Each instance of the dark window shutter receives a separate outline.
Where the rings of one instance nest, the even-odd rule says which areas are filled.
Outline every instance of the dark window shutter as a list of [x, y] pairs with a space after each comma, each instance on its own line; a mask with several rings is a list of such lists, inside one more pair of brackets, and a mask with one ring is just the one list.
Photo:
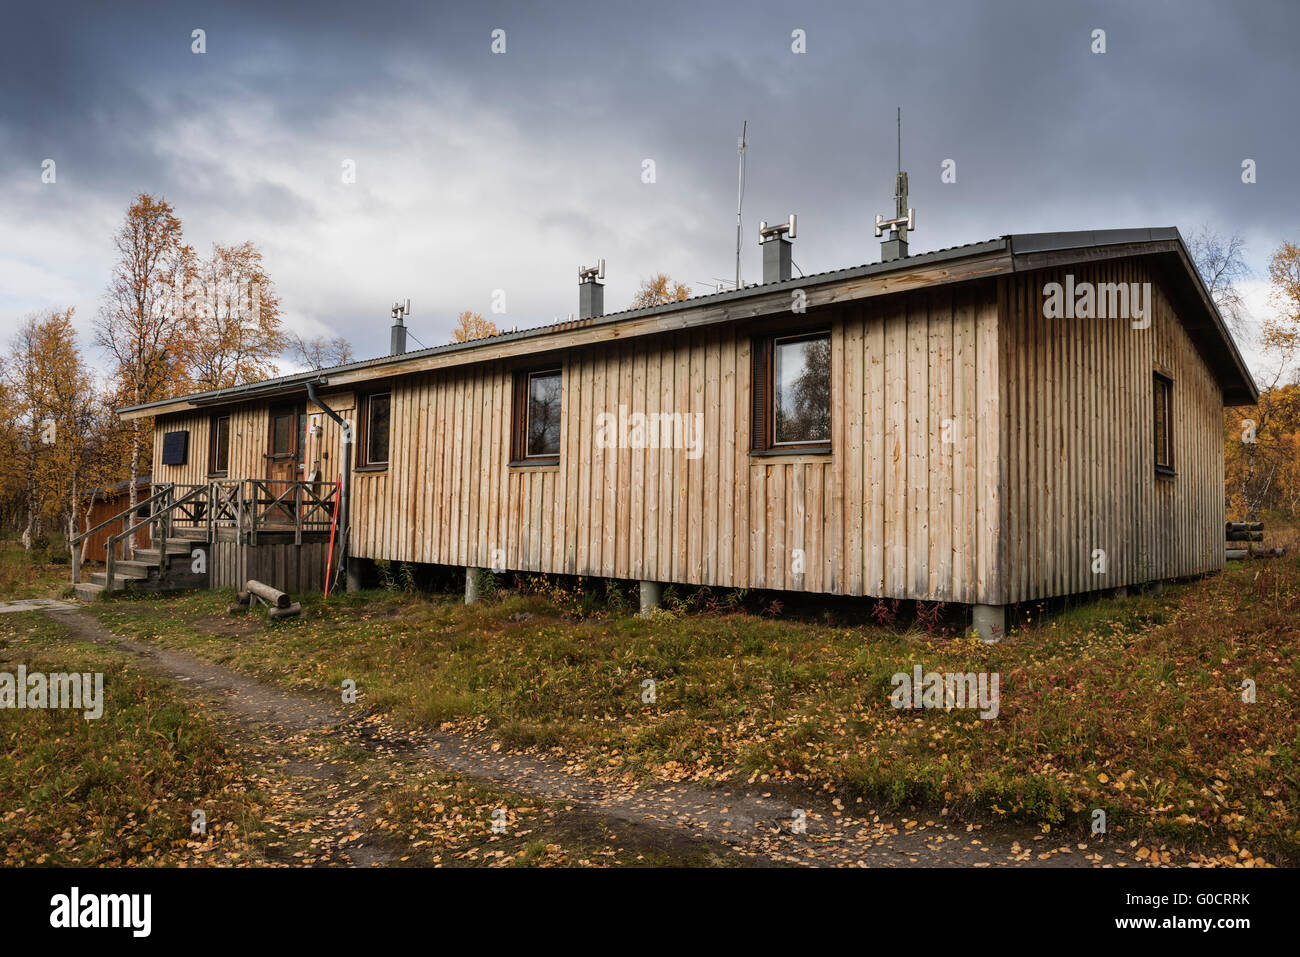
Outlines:
[[751, 449], [757, 451], [769, 448], [768, 411], [770, 404], [769, 391], [769, 375], [771, 343], [769, 339], [755, 339], [752, 344], [751, 353]]
[[512, 399], [512, 418], [511, 457], [514, 462], [522, 461], [525, 456], [527, 396], [527, 375], [516, 372], [513, 376]]
[[189, 432], [187, 430], [164, 433], [161, 459], [163, 465], [185, 465], [187, 456], [187, 445]]

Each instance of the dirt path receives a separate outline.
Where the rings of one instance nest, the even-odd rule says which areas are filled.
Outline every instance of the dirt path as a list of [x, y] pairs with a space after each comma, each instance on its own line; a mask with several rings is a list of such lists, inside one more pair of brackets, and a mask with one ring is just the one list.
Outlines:
[[[139, 668], [174, 680], [216, 701], [225, 710], [291, 750], [299, 750], [342, 727], [356, 733], [356, 740], [372, 752], [399, 753], [472, 779], [492, 782], [541, 800], [564, 803], [578, 825], [613, 823], [636, 843], [674, 853], [707, 848], [760, 865], [907, 866], [1013, 866], [1088, 867], [1136, 865], [1130, 845], [1111, 840], [1081, 845], [1026, 829], [949, 825], [936, 818], [913, 819], [840, 806], [822, 799], [751, 788], [664, 784], [641, 786], [607, 782], [547, 756], [501, 750], [490, 737], [441, 734], [400, 735], [361, 707], [335, 704], [322, 695], [291, 693], [195, 656], [118, 636], [78, 609], [51, 609], [46, 612], [78, 638], [123, 649], [140, 657]], [[337, 782], [337, 766], [281, 755], [279, 765], [303, 779], [308, 790], [321, 781], [330, 782], [330, 791], [347, 810], [335, 831], [347, 831], [366, 809]], [[402, 849], [388, 844], [346, 848], [347, 859], [358, 865], [390, 864], [401, 858]]]

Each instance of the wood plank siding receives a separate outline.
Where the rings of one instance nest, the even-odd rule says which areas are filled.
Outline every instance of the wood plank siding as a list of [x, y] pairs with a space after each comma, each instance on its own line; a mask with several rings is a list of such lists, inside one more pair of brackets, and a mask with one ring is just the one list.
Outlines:
[[242, 590], [249, 579], [257, 580], [292, 594], [309, 590], [321, 591], [325, 578], [329, 542], [313, 541], [297, 545], [290, 543], [260, 544], [254, 547], [220, 539], [212, 544], [210, 562], [211, 588], [230, 587]]
[[[267, 478], [267, 461], [269, 416], [270, 403], [263, 401], [159, 417], [155, 421], [155, 439], [152, 466], [156, 484], [168, 483], [195, 485], [207, 482], [211, 474], [210, 449], [210, 431], [213, 414], [231, 415], [229, 478]], [[319, 432], [307, 435], [303, 458], [309, 475], [314, 468], [320, 469], [322, 481], [333, 482], [341, 467], [341, 437], [339, 427], [314, 404], [305, 402], [307, 415], [318, 417]], [[181, 465], [162, 465], [162, 435], [174, 431], [189, 431], [187, 461]], [[350, 421], [355, 398], [351, 392], [320, 395], [321, 399]]]
[[[1002, 481], [1005, 492], [1000, 563], [1005, 573], [1003, 604], [1191, 575], [1223, 567], [1224, 465], [1221, 432], [1223, 398], [1214, 377], [1182, 326], [1155, 271], [1141, 258], [1019, 274], [1000, 281], [1006, 303], [1003, 326], [1002, 432], [1005, 450]], [[1077, 283], [1151, 283], [1152, 318], [1149, 328], [1137, 329], [1124, 319], [1047, 319], [1043, 315], [1044, 284], [1064, 281], [1068, 272]], [[1157, 476], [1154, 466], [1153, 374], [1157, 370], [1173, 377], [1173, 436], [1176, 476]], [[1094, 573], [1094, 552], [1105, 552], [1107, 572]]]
[[[1141, 256], [1025, 272], [977, 260], [939, 284], [853, 280], [866, 297], [846, 301], [829, 289], [801, 316], [773, 304], [711, 325], [695, 317], [633, 319], [627, 329], [562, 331], [534, 342], [528, 355], [504, 340], [464, 357], [431, 354], [419, 367], [364, 385], [355, 369], [331, 378], [326, 400], [355, 425], [365, 391], [382, 384], [392, 394], [388, 467], [353, 473], [351, 552], [357, 557], [613, 578], [997, 605], [1205, 572], [1223, 566], [1222, 388], [1177, 316], [1158, 269]], [[751, 454], [752, 346], [756, 334], [830, 330], [831, 452]], [[518, 372], [562, 368], [559, 464], [512, 465], [512, 414]], [[1044, 319], [1043, 285], [1068, 273], [1078, 281], [1151, 283], [1154, 316], [1144, 331], [1118, 319]], [[209, 409], [162, 415], [155, 420], [154, 483], [207, 481]], [[699, 457], [681, 448], [602, 448], [596, 436], [601, 413], [624, 418], [638, 412], [702, 415]], [[232, 416], [230, 478], [265, 477], [270, 398], [225, 406]], [[1153, 459], [1152, 373], [1173, 377], [1174, 476], [1156, 476]], [[341, 465], [340, 430], [322, 415], [320, 435], [308, 436], [305, 465], [332, 482]], [[190, 455], [183, 467], [161, 464], [161, 435], [188, 428]], [[1107, 573], [1091, 571], [1097, 549], [1106, 552]]]
[[[361, 557], [618, 578], [975, 602], [995, 590], [998, 501], [998, 362], [996, 289], [992, 282], [897, 296], [799, 317], [798, 326], [831, 329], [833, 453], [826, 455], [750, 456], [750, 331], [742, 324], [678, 332], [647, 339], [571, 350], [564, 355], [560, 464], [509, 467], [513, 364], [495, 362], [404, 377], [393, 382], [391, 468], [354, 476], [354, 552]], [[690, 458], [684, 449], [600, 448], [595, 434], [600, 413], [618, 414], [675, 412], [702, 415], [701, 455]]]

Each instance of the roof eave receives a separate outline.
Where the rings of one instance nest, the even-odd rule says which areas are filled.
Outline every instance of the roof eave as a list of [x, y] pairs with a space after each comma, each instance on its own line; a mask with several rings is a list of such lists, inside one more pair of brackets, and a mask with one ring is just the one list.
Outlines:
[[[589, 319], [576, 320], [390, 356], [223, 389], [119, 408], [119, 417], [129, 420], [305, 391], [307, 380], [329, 388], [345, 388], [361, 382], [425, 370], [433, 365], [464, 364], [569, 348], [585, 338], [620, 337], [619, 328], [629, 328], [629, 335], [643, 335], [701, 325], [748, 319], [789, 310], [792, 291], [803, 288], [809, 308], [894, 292], [919, 284], [907, 277], [924, 274], [928, 286], [1009, 272], [1011, 267], [1005, 238], [893, 260], [754, 286], [636, 310], [627, 310]], [[454, 361], [442, 362], [443, 357], [458, 357]]]

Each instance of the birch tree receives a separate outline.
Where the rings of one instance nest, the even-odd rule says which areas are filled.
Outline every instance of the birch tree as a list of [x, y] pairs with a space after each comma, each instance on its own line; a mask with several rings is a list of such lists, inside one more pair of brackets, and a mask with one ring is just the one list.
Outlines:
[[[193, 287], [196, 267], [193, 249], [185, 244], [181, 223], [169, 202], [142, 192], [130, 206], [113, 240], [117, 256], [109, 286], [95, 326], [95, 342], [109, 355], [122, 398], [132, 404], [146, 403], [183, 390], [190, 376], [189, 359], [193, 350], [191, 315], [187, 315], [186, 290]], [[152, 446], [152, 419], [135, 419], [130, 422], [129, 505], [133, 510], [137, 503], [137, 484], [144, 455]], [[130, 535], [129, 547], [134, 547], [135, 534]]]

